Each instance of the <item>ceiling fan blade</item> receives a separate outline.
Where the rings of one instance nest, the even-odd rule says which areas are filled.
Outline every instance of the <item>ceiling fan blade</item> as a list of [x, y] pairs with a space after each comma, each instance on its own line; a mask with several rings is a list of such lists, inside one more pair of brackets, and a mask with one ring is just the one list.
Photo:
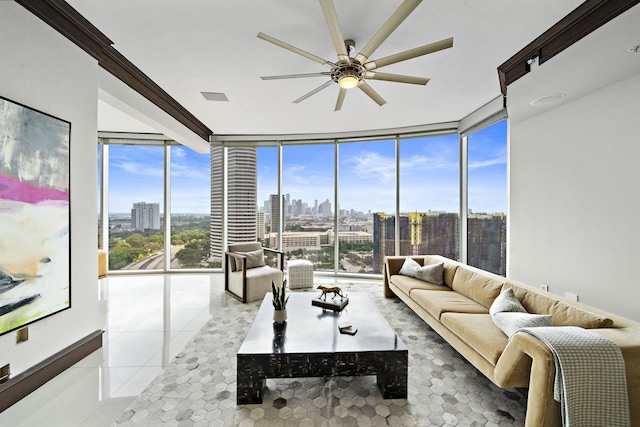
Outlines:
[[293, 101], [293, 103], [299, 103], [320, 91], [332, 85], [335, 82], [332, 80], [327, 81], [327, 82], [311, 91], [299, 98]]
[[345, 45], [345, 41], [342, 35], [335, 7], [333, 0], [320, 0], [320, 4], [333, 42], [336, 50], [339, 61], [351, 62]]
[[337, 100], [334, 111], [338, 111], [341, 110], [347, 91], [347, 89], [341, 88], [340, 88]]
[[368, 70], [373, 70], [377, 68], [396, 63], [410, 59], [453, 47], [453, 38], [449, 38], [443, 40], [412, 49], [399, 53], [382, 58], [370, 61], [364, 64], [364, 67]]
[[380, 95], [371, 88], [366, 82], [363, 81], [359, 83], [358, 87], [366, 94], [375, 102], [380, 106], [384, 105], [386, 102]]
[[355, 58], [357, 60], [362, 64], [366, 62], [371, 55], [386, 39], [407, 17], [421, 2], [423, 0], [404, 0], [403, 2], [369, 41]]
[[373, 72], [367, 72], [364, 77], [366, 79], [378, 80], [394, 82], [414, 84], [421, 85], [426, 85], [430, 80], [429, 78], [410, 76], [394, 74], [387, 73]]
[[278, 46], [300, 55], [305, 57], [311, 60], [319, 63], [323, 65], [327, 64], [332, 66], [333, 63], [303, 50], [265, 34], [260, 31], [257, 36], [259, 38], [274, 44]]
[[330, 76], [331, 72], [319, 72], [317, 73], [309, 73], [297, 74], [283, 75], [269, 76], [265, 76], [259, 77], [263, 80], [276, 80], [281, 79], [302, 78], [311, 77], [326, 76]]

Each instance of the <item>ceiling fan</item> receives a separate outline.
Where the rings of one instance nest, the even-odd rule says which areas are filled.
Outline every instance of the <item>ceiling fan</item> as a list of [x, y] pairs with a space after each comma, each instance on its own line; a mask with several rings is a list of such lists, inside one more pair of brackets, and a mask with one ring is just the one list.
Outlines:
[[350, 57], [350, 52], [355, 46], [355, 41], [343, 39], [333, 0], [319, 0], [333, 42], [337, 52], [338, 61], [334, 63], [291, 45], [261, 32], [257, 36], [264, 40], [314, 61], [330, 67], [330, 71], [316, 73], [296, 74], [260, 77], [264, 80], [299, 78], [322, 76], [330, 76], [330, 80], [294, 101], [298, 103], [335, 83], [339, 85], [339, 92], [334, 112], [341, 110], [346, 94], [349, 89], [357, 87], [379, 105], [383, 105], [387, 102], [364, 80], [379, 80], [422, 85], [426, 85], [431, 79], [427, 78], [376, 72], [378, 68], [449, 48], [453, 46], [453, 38], [446, 39], [375, 60], [369, 59], [372, 54], [423, 0], [404, 0], [403, 2], [355, 57]]

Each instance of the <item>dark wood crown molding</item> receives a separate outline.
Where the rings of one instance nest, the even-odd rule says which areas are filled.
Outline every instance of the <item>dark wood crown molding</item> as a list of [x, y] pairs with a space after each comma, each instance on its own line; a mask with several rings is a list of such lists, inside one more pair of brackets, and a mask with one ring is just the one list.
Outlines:
[[498, 72], [502, 95], [507, 96], [507, 86], [526, 74], [530, 71], [529, 61], [537, 57], [540, 65], [564, 50], [606, 23], [623, 13], [640, 2], [640, 0], [587, 0], [508, 60], [498, 67]]
[[208, 142], [213, 132], [151, 79], [113, 47], [113, 42], [71, 6], [63, 0], [15, 0], [21, 5], [74, 43], [98, 61], [100, 66], [164, 111], [203, 139]]

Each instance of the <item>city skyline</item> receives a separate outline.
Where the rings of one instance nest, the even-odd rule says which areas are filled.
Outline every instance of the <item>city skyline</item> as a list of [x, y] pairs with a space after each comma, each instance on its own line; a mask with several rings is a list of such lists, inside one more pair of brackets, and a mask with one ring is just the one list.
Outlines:
[[[400, 211], [428, 211], [459, 212], [459, 153], [458, 134], [400, 140]], [[391, 213], [395, 212], [395, 140], [370, 142], [344, 143], [339, 145], [339, 209]], [[162, 178], [164, 174], [164, 147], [110, 145], [109, 197], [109, 213], [128, 213], [133, 204], [143, 199], [148, 202], [159, 202], [164, 212]], [[506, 212], [506, 121], [502, 121], [469, 136], [469, 208], [476, 212]], [[301, 146], [283, 146], [282, 179], [283, 185], [282, 194], [290, 194], [290, 199], [301, 199], [310, 205], [328, 199], [334, 206], [334, 145], [312, 144]], [[171, 148], [171, 211], [175, 214], [208, 214], [210, 210], [210, 159], [208, 154], [200, 154], [180, 145]], [[258, 208], [273, 194], [277, 193], [277, 148], [258, 148], [257, 198]]]

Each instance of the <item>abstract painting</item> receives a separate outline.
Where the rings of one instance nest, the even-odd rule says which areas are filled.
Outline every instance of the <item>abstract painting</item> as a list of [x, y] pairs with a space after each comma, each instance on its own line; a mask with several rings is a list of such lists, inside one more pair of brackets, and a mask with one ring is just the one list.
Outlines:
[[4, 98], [0, 97], [0, 335], [7, 333], [71, 307], [70, 266], [70, 210], [69, 185], [70, 123]]

